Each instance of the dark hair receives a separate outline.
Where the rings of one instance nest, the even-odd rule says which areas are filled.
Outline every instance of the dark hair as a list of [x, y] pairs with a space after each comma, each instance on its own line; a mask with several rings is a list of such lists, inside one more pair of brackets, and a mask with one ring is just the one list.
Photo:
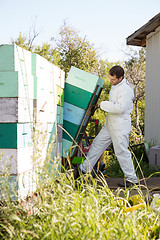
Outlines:
[[118, 79], [123, 76], [124, 78], [124, 70], [121, 66], [115, 65], [117, 66], [113, 66], [109, 71], [109, 74], [112, 76], [116, 75], [116, 76]]

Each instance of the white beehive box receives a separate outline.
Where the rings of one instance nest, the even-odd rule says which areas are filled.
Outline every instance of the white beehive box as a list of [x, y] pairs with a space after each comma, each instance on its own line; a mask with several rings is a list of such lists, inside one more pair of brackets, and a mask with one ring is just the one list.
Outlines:
[[152, 167], [156, 167], [154, 168], [160, 167], [160, 145], [156, 145], [158, 146], [151, 147], [149, 151], [149, 166]]
[[11, 149], [0, 149], [0, 157], [1, 155], [0, 164], [0, 174], [3, 174], [8, 168], [9, 173], [13, 175], [14, 174], [18, 174], [31, 170], [33, 167], [32, 160], [33, 148], [31, 147], [25, 147], [27, 148]]
[[65, 78], [65, 72], [58, 67], [54, 65], [52, 65], [52, 72], [54, 79], [55, 82], [57, 86], [62, 87], [60, 88], [64, 88]]

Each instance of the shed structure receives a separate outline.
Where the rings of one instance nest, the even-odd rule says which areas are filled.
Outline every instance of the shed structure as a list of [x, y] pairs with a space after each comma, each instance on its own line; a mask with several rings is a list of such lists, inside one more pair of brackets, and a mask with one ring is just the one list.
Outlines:
[[160, 144], [160, 13], [155, 16], [144, 25], [136, 31], [126, 39], [127, 45], [132, 45], [137, 46], [146, 47], [146, 60], [145, 93], [145, 142], [153, 144]]

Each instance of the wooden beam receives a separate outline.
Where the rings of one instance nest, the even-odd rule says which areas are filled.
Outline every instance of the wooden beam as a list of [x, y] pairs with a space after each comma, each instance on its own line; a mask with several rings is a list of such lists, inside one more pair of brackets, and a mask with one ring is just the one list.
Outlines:
[[146, 47], [146, 38], [145, 38], [141, 40], [141, 45], [142, 47]]
[[[127, 37], [126, 41], [127, 45], [144, 46], [146, 45], [145, 40], [146, 42], [146, 36], [150, 33], [155, 31], [158, 26], [159, 28], [160, 24], [160, 13], [159, 13], [148, 22], [136, 31], [131, 35], [128, 37]], [[139, 44], [139, 40], [137, 39], [140, 39], [141, 43], [142, 44]]]

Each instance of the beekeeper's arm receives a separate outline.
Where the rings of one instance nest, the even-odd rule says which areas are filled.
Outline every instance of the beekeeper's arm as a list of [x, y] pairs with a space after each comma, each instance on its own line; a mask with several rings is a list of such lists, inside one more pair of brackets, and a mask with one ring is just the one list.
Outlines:
[[132, 91], [124, 91], [120, 93], [118, 97], [118, 101], [115, 103], [114, 103], [110, 101], [102, 101], [100, 104], [100, 108], [105, 111], [109, 113], [118, 114], [124, 114], [128, 109], [132, 108], [133, 100], [134, 95]]

